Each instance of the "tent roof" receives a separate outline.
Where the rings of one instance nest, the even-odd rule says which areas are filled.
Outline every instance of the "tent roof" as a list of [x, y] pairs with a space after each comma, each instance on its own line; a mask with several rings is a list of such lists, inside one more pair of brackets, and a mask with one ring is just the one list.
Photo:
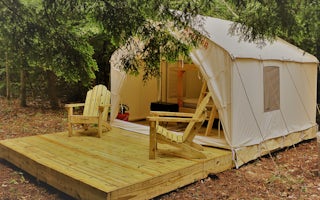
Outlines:
[[[224, 49], [229, 53], [231, 57], [238, 58], [251, 58], [265, 60], [277, 60], [299, 62], [304, 62], [317, 63], [319, 62], [316, 57], [283, 40], [278, 38], [272, 42], [266, 41], [266, 45], [262, 46], [255, 43], [241, 40], [239, 35], [231, 35], [229, 30], [231, 26], [234, 22], [215, 18], [209, 17], [203, 17], [203, 28], [206, 33], [205, 34], [209, 39]], [[199, 30], [201, 29], [194, 27]]]

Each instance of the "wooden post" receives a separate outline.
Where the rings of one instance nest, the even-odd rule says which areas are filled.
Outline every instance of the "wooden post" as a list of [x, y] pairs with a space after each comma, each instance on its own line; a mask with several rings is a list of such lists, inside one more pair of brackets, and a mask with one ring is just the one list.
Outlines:
[[179, 67], [178, 66], [177, 77], [178, 75], [177, 80], [178, 78], [177, 83], [177, 99], [179, 107], [180, 109], [183, 105], [183, 76], [185, 71], [184, 70], [182, 67], [182, 62], [184, 61], [180, 61], [181, 63]]
[[150, 123], [150, 132], [149, 141], [150, 139], [149, 144], [149, 159], [155, 159], [156, 149], [156, 123], [157, 122], [153, 121], [148, 122]]

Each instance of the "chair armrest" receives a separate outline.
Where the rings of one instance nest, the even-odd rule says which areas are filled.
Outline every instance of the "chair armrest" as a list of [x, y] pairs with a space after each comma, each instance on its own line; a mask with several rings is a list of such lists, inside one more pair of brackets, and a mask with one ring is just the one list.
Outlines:
[[192, 118], [194, 114], [195, 113], [189, 113], [177, 112], [173, 112], [157, 111], [152, 111], [149, 113], [153, 116], [162, 116], [175, 117], [179, 117]]
[[72, 104], [66, 104], [65, 107], [68, 113], [68, 118], [72, 116], [73, 114], [73, 108], [78, 107], [84, 106], [86, 104], [82, 103], [76, 103]]
[[67, 104], [66, 103], [65, 108], [67, 108], [80, 107], [86, 105], [83, 103], [75, 103], [73, 104]]
[[147, 117], [147, 120], [151, 122], [151, 121], [162, 122], [177, 122], [188, 123], [192, 121], [198, 122], [196, 121], [202, 121], [202, 119], [186, 118], [170, 117], [165, 117], [153, 116], [149, 116], [151, 117]]

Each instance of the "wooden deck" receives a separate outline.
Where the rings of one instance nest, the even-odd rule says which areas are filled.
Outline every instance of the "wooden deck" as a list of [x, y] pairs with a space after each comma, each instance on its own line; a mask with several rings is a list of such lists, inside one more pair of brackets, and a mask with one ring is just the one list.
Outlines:
[[155, 160], [149, 160], [148, 136], [127, 131], [113, 127], [111, 131], [102, 134], [102, 138], [98, 138], [91, 136], [80, 136], [68, 137], [67, 132], [33, 136], [0, 141], [0, 157], [8, 161], [39, 179], [51, 185], [61, 191], [78, 199], [149, 199], [168, 192], [191, 183], [195, 181], [206, 177], [210, 173], [217, 173], [229, 169], [233, 167], [231, 151], [212, 148], [205, 148], [205, 153], [208, 158], [204, 160], [190, 160], [159, 154]]

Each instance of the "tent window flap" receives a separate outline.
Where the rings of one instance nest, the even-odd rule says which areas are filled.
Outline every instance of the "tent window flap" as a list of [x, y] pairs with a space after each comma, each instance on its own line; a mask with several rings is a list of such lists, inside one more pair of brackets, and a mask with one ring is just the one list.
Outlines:
[[280, 82], [279, 67], [273, 66], [266, 66], [268, 67], [264, 67], [263, 72], [264, 92], [264, 112], [267, 112], [280, 109]]

